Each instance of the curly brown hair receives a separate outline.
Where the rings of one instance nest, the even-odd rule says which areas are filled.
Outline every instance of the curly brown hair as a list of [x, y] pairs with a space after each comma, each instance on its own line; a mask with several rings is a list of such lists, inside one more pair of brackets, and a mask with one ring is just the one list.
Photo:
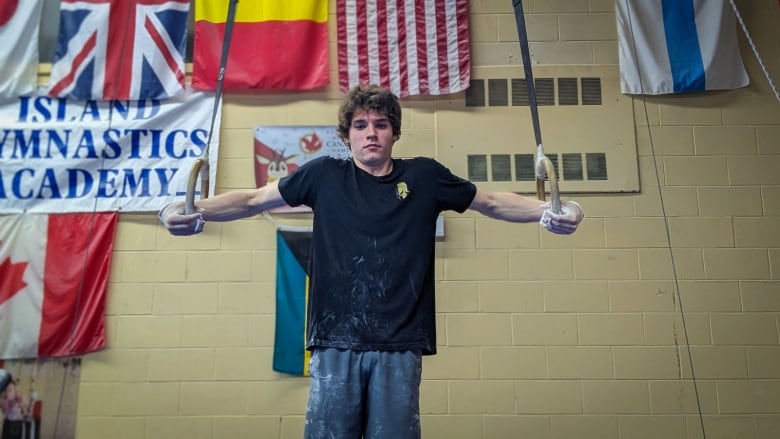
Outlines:
[[388, 90], [376, 85], [368, 85], [366, 86], [357, 86], [351, 89], [345, 97], [340, 108], [338, 117], [339, 121], [337, 130], [339, 135], [344, 139], [348, 139], [350, 126], [355, 113], [358, 109], [366, 111], [373, 110], [387, 116], [392, 127], [394, 137], [397, 139], [401, 133], [401, 108], [398, 97]]

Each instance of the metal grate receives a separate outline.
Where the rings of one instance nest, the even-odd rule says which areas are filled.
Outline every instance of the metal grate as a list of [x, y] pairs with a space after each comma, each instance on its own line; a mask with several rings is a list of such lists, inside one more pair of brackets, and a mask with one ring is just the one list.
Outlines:
[[[537, 105], [542, 106], [556, 106], [556, 82], [557, 84], [557, 103], [562, 106], [579, 105], [602, 105], [602, 98], [601, 79], [597, 77], [578, 78], [574, 77], [563, 77], [559, 78], [538, 78], [534, 80]], [[512, 78], [508, 79], [495, 78], [487, 80], [487, 96], [485, 92], [485, 80], [478, 79], [472, 80], [465, 96], [465, 103], [467, 107], [482, 106], [509, 106], [511, 101], [511, 106], [530, 106], [525, 78]]]
[[[538, 106], [555, 105], [554, 92], [554, 78], [535, 78], [534, 82], [535, 86], [534, 89]], [[511, 98], [513, 106], [529, 106], [530, 104], [528, 96], [527, 83], [524, 78], [513, 78], [511, 81]]]
[[582, 155], [579, 153], [565, 153], [561, 155], [563, 160], [562, 173], [562, 178], [568, 181], [583, 180], [584, 176], [582, 160]]
[[512, 78], [511, 81], [511, 100], [513, 106], [528, 106], [530, 105], [528, 97], [527, 84], [526, 80], [521, 78]]
[[602, 153], [586, 153], [586, 158], [587, 178], [590, 180], [607, 180], [607, 171], [606, 154]]
[[485, 98], [485, 81], [482, 79], [472, 79], [468, 88], [465, 95], [465, 105], [468, 107], [478, 107], [485, 106], [486, 101]]
[[515, 177], [516, 181], [534, 181], [535, 177], [534, 164], [535, 160], [533, 154], [514, 154], [515, 162]]
[[602, 100], [601, 79], [597, 77], [590, 77], [588, 78], [581, 78], [582, 96], [582, 105], [602, 105]]
[[488, 96], [489, 106], [508, 106], [508, 88], [506, 79], [488, 79]]
[[537, 78], [534, 80], [535, 86], [535, 90], [537, 98], [537, 104], [540, 106], [551, 106], [555, 105], [555, 82], [553, 78]]
[[[535, 181], [535, 154], [480, 154], [467, 156], [467, 163], [469, 179], [476, 182]], [[587, 170], [587, 179], [583, 165], [583, 157], [581, 153], [564, 153], [562, 154], [547, 154], [556, 172], [556, 179], [564, 181], [602, 180], [607, 180], [606, 153], [585, 153], [585, 159]], [[514, 179], [512, 172], [512, 164], [514, 164]], [[550, 180], [546, 176], [545, 180]]]
[[[620, 93], [620, 72], [617, 65], [536, 65], [534, 73], [535, 89], [546, 152], [555, 167], [561, 193], [586, 193], [639, 192], [639, 185], [633, 100]], [[436, 113], [437, 145], [447, 145], [436, 149], [437, 158], [460, 175], [469, 176], [482, 188], [499, 191], [533, 192], [535, 179], [535, 154], [536, 132], [529, 125], [528, 91], [522, 66], [475, 66], [472, 71], [473, 87], [466, 95], [469, 107], [463, 107], [463, 101], [453, 102], [450, 97], [437, 98], [437, 107], [448, 110]], [[476, 107], [481, 102], [485, 102], [483, 107]]]
[[470, 181], [477, 182], [484, 182], [488, 181], [487, 159], [487, 155], [468, 155], [467, 158], [468, 177]]
[[491, 156], [491, 171], [492, 181], [512, 181], [511, 162], [511, 156], [508, 154], [495, 154]]
[[579, 105], [578, 84], [577, 78], [558, 78], [558, 101], [559, 105]]

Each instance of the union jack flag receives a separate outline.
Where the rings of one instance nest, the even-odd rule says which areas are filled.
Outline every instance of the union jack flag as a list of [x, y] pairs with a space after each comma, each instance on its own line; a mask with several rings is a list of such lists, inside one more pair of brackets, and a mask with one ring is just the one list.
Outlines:
[[159, 99], [175, 95], [184, 88], [184, 55], [186, 46], [189, 0], [61, 0], [60, 29], [52, 69], [48, 94], [52, 96], [86, 99], [120, 100]]

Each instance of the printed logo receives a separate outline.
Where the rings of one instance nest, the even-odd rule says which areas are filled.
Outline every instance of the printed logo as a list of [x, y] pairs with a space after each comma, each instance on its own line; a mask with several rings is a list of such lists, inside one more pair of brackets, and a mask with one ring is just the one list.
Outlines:
[[318, 135], [314, 131], [301, 137], [299, 140], [300, 149], [306, 154], [313, 154], [317, 152], [321, 149], [323, 145], [322, 141]]
[[405, 182], [400, 182], [397, 184], [396, 195], [399, 200], [405, 200], [409, 194], [410, 192]]

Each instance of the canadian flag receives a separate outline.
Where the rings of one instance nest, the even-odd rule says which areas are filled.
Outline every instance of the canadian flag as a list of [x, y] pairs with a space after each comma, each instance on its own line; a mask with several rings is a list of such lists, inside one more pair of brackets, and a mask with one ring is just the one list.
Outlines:
[[105, 301], [115, 229], [118, 216], [116, 212], [83, 214], [29, 214], [0, 216], [0, 359], [15, 359], [79, 355], [105, 347]]

